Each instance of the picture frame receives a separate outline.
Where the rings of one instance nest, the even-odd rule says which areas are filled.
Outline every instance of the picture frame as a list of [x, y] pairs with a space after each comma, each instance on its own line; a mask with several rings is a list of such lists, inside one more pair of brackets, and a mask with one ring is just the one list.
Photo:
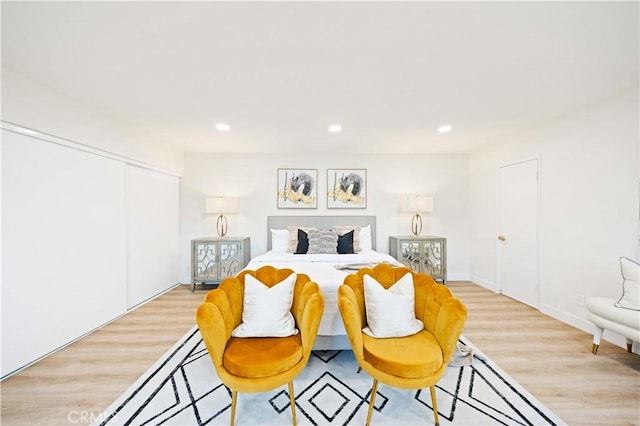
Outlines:
[[367, 207], [367, 169], [327, 169], [327, 209], [340, 209], [363, 208]]
[[318, 169], [300, 169], [278, 168], [277, 173], [277, 209], [317, 209]]

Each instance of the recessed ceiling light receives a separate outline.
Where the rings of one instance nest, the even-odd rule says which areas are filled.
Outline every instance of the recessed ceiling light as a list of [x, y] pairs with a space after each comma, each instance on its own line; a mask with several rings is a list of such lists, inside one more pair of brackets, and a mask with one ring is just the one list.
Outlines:
[[443, 125], [438, 128], [437, 131], [440, 133], [447, 133], [451, 131], [452, 130], [452, 126], [447, 124], [448, 125]]
[[218, 131], [225, 132], [230, 130], [230, 126], [228, 124], [224, 123], [217, 123], [215, 126]]
[[339, 133], [341, 130], [341, 125], [337, 124], [333, 124], [329, 126], [328, 130], [333, 133]]

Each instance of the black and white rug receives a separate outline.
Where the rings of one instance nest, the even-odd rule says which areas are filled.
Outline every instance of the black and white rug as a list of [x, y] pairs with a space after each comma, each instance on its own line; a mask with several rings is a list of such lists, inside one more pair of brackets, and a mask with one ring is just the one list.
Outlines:
[[[197, 327], [188, 333], [99, 417], [101, 425], [229, 425], [231, 392], [219, 381]], [[545, 407], [463, 337], [461, 343], [472, 350], [473, 358], [469, 365], [450, 366], [437, 386], [438, 407], [441, 425], [556, 425], [565, 423]], [[357, 364], [351, 351], [314, 351], [305, 369], [294, 381], [297, 420], [299, 425], [361, 425], [365, 423], [372, 380], [364, 371], [357, 373]], [[429, 390], [410, 391], [393, 388], [380, 383], [371, 424], [376, 425], [429, 425], [434, 423]], [[286, 385], [279, 389], [262, 393], [239, 393], [235, 421], [236, 425], [291, 425], [291, 413]]]

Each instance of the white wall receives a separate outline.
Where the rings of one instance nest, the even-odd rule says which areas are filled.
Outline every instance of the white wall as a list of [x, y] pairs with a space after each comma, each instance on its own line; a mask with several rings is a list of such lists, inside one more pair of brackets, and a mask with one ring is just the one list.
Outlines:
[[148, 138], [143, 129], [116, 120], [98, 111], [92, 110], [86, 106], [22, 76], [2, 66], [2, 121], [36, 130], [83, 144], [173, 172], [181, 175], [183, 168], [183, 156], [182, 152], [160, 141]]
[[639, 128], [638, 91], [632, 90], [542, 125], [507, 140], [484, 147], [469, 155], [469, 195], [471, 215], [470, 244], [470, 272], [473, 281], [491, 288], [497, 288], [496, 251], [497, 219], [497, 170], [500, 165], [540, 156], [540, 173], [540, 310], [588, 332], [592, 332], [592, 325], [587, 322], [585, 309], [577, 304], [577, 295], [618, 297], [622, 291], [618, 257], [623, 256], [638, 259], [639, 205]]
[[[216, 154], [190, 153], [185, 155], [185, 170], [181, 183], [181, 282], [190, 283], [190, 240], [197, 237], [215, 236], [215, 216], [206, 216], [204, 210], [204, 198], [213, 195], [238, 196], [240, 214], [228, 216], [230, 236], [250, 236], [252, 257], [265, 252], [267, 241], [266, 216], [271, 215], [355, 215], [364, 214], [377, 216], [377, 250], [388, 253], [388, 236], [410, 234], [411, 215], [399, 212], [399, 199], [410, 194], [433, 194], [435, 198], [435, 212], [424, 217], [423, 235], [431, 234], [445, 236], [448, 240], [448, 276], [451, 280], [468, 279], [468, 179], [467, 172], [468, 158], [466, 154], [437, 155], [372, 155], [364, 154], [339, 156], [328, 154]], [[318, 209], [277, 209], [277, 168], [318, 168]], [[367, 168], [367, 189], [368, 197], [366, 209], [327, 209], [327, 168]]]

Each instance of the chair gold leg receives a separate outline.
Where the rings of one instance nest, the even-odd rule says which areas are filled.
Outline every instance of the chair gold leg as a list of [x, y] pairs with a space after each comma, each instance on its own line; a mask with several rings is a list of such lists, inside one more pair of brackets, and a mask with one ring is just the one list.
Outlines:
[[296, 426], [297, 422], [296, 420], [295, 401], [294, 393], [293, 382], [289, 382], [288, 385], [292, 415], [292, 422], [293, 426]]
[[237, 395], [237, 391], [233, 390], [232, 391], [232, 404], [230, 418], [230, 426], [234, 426], [234, 422], [236, 407]]
[[595, 354], [596, 354], [599, 347], [599, 345], [594, 343], [592, 346], [592, 353]]
[[439, 426], [439, 422], [438, 411], [436, 393], [435, 385], [430, 387], [430, 390], [432, 402], [434, 417], [435, 422], [435, 426]]
[[369, 407], [366, 421], [365, 426], [369, 426], [374, 405], [377, 392], [378, 384], [378, 380], [374, 379], [371, 394]]

